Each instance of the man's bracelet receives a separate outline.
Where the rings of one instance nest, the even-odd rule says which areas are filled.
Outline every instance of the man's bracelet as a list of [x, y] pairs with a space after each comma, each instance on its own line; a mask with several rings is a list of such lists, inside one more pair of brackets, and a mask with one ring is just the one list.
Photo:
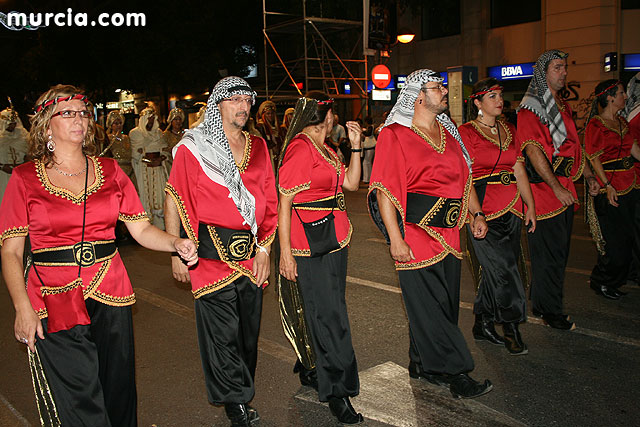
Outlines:
[[611, 186], [611, 184], [609, 180], [607, 180], [604, 184], [605, 188], [609, 186]]
[[364, 150], [361, 148], [355, 149], [353, 148], [352, 147], [351, 152], [361, 152]]
[[478, 211], [473, 214], [474, 219], [478, 217], [481, 217], [486, 218], [486, 216], [482, 211]]

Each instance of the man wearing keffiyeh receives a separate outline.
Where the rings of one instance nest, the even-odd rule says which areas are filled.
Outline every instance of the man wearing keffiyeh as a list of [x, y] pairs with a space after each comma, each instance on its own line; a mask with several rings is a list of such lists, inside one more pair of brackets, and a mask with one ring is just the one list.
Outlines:
[[442, 77], [430, 70], [418, 70], [410, 74], [378, 137], [368, 196], [370, 214], [390, 245], [390, 253], [396, 263], [410, 330], [409, 373], [412, 378], [422, 378], [431, 383], [449, 387], [454, 397], [473, 398], [489, 392], [492, 388], [491, 381], [477, 382], [468, 375], [474, 368], [474, 362], [458, 325], [460, 273], [462, 255], [460, 243], [460, 230], [469, 219], [474, 238], [483, 239], [488, 228], [470, 176], [470, 157], [456, 127], [444, 112], [447, 108], [447, 90], [442, 84]]
[[277, 197], [274, 176], [268, 149], [264, 140], [242, 131], [248, 119], [256, 94], [242, 78], [228, 76], [216, 84], [209, 98], [202, 123], [187, 132], [173, 150], [174, 159], [170, 178], [165, 190], [167, 194], [165, 206], [167, 230], [185, 235], [198, 243], [199, 263], [188, 270], [176, 256], [172, 258], [173, 275], [178, 281], [191, 282], [194, 297], [197, 333], [209, 402], [224, 406], [232, 426], [247, 426], [258, 419], [257, 411], [248, 405], [255, 393], [253, 380], [257, 361], [257, 345], [262, 303], [262, 288], [268, 284], [270, 246], [275, 236], [277, 221]]
[[566, 84], [568, 54], [559, 50], [549, 50], [541, 55], [536, 63], [533, 77], [519, 107], [517, 137], [525, 155], [526, 163], [536, 207], [537, 227], [535, 233], [528, 233], [532, 272], [531, 295], [533, 315], [541, 316], [547, 325], [559, 329], [573, 329], [574, 325], [563, 312], [562, 300], [564, 276], [569, 250], [574, 211], [579, 207], [574, 182], [584, 173], [591, 194], [597, 194], [599, 187], [588, 164], [584, 158], [570, 106], [558, 94]]

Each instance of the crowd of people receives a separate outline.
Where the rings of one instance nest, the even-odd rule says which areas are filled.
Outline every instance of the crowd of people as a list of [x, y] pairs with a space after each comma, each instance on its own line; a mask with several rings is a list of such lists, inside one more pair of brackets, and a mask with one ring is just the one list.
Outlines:
[[[273, 101], [263, 101], [252, 124], [251, 113], [257, 94], [244, 79], [229, 76], [216, 83], [195, 124], [185, 131], [185, 113], [179, 109], [170, 110], [165, 131], [159, 129], [159, 115], [151, 106], [140, 111], [138, 125], [127, 135], [123, 134], [124, 116], [116, 110], [108, 114], [102, 147], [89, 101], [77, 87], [62, 85], [52, 87], [36, 101], [28, 136], [13, 108], [0, 112], [0, 155], [2, 271], [16, 310], [15, 339], [27, 345], [41, 418], [66, 425], [137, 426], [135, 372], [131, 309], [136, 297], [115, 244], [117, 221], [123, 222], [131, 237], [149, 249], [170, 252], [173, 278], [190, 283], [195, 301], [196, 328], [208, 400], [223, 406], [232, 426], [255, 426], [261, 416], [252, 406], [263, 290], [268, 284], [274, 250], [278, 298], [284, 331], [298, 356], [293, 369], [304, 386], [313, 387], [340, 423], [357, 424], [365, 418], [350, 404], [361, 388], [345, 300], [348, 248], [354, 232], [346, 210], [344, 191], [357, 191], [362, 183], [368, 186], [367, 202], [371, 218], [386, 239], [398, 275], [409, 324], [409, 376], [448, 388], [455, 398], [474, 398], [493, 390], [491, 380], [473, 380], [474, 361], [458, 324], [462, 238], [466, 233], [471, 268], [477, 287], [472, 335], [477, 340], [505, 347], [509, 354], [524, 355], [530, 351], [518, 328], [527, 318], [527, 272], [522, 245], [528, 243], [531, 262], [531, 310], [550, 327], [566, 331], [576, 327], [563, 309], [563, 286], [573, 219], [578, 203], [575, 181], [584, 176], [587, 219], [599, 254], [589, 284], [597, 294], [612, 300], [625, 296], [619, 286], [638, 277], [640, 250], [640, 168], [634, 160], [640, 158], [640, 72], [626, 88], [619, 80], [598, 83], [583, 142], [579, 138], [570, 105], [559, 96], [567, 77], [567, 53], [553, 49], [539, 56], [532, 80], [517, 110], [517, 128], [505, 119], [503, 89], [492, 77], [477, 82], [470, 95], [468, 122], [457, 126], [448, 115], [448, 92], [439, 74], [425, 68], [411, 73], [384, 122], [376, 128], [370, 118], [340, 125], [333, 98], [322, 92], [309, 92], [279, 119]], [[28, 272], [22, 271], [25, 248], [29, 255]]]

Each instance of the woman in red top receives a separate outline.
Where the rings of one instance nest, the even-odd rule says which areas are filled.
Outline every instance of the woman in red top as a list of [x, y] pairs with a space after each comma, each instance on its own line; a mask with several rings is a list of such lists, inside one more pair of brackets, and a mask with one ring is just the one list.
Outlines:
[[[320, 401], [328, 401], [331, 411], [341, 423], [354, 424], [363, 421], [362, 415], [355, 412], [348, 398], [359, 394], [359, 381], [356, 359], [352, 344], [345, 299], [347, 263], [347, 249], [352, 233], [352, 226], [347, 216], [342, 190], [354, 191], [358, 189], [361, 169], [360, 156], [354, 155], [347, 170], [334, 152], [323, 142], [333, 126], [333, 100], [321, 92], [311, 92], [298, 101], [294, 117], [283, 148], [278, 176], [280, 199], [279, 212], [280, 274], [289, 281], [296, 282], [304, 301], [304, 318], [311, 340], [311, 345], [315, 358], [315, 367], [296, 365], [303, 385], [311, 385], [317, 389]], [[357, 122], [346, 122], [352, 151], [361, 152], [361, 130]], [[313, 232], [304, 229], [312, 224], [327, 225], [325, 239], [314, 237]], [[326, 247], [318, 249], [317, 245], [324, 243]]]
[[[518, 261], [521, 249], [520, 236], [523, 212], [522, 199], [526, 205], [525, 223], [529, 232], [534, 232], [536, 224], [535, 207], [520, 148], [515, 142], [515, 128], [512, 124], [498, 119], [502, 113], [503, 104], [502, 89], [494, 78], [487, 78], [475, 84], [469, 105], [471, 121], [459, 127], [459, 132], [473, 161], [472, 172], [474, 185], [487, 220], [489, 229], [485, 239], [469, 239], [482, 269], [474, 308], [476, 317], [473, 329], [474, 339], [487, 340], [498, 345], [504, 345], [511, 354], [526, 354], [528, 350], [520, 335], [518, 325], [526, 320], [526, 299], [523, 285], [518, 268]], [[494, 322], [503, 323], [504, 339], [495, 332]]]
[[[632, 255], [635, 204], [638, 198], [633, 157], [640, 160], [640, 149], [637, 145], [625, 119], [617, 114], [625, 107], [626, 95], [621, 82], [613, 79], [604, 81], [597, 85], [589, 121], [585, 133], [585, 150], [601, 187], [600, 194], [588, 200], [587, 215], [592, 234], [598, 249], [598, 260], [591, 273], [590, 286], [597, 294], [609, 299], [618, 299], [625, 294], [618, 289], [626, 282]], [[598, 115], [598, 106], [602, 110]]]
[[[16, 339], [28, 345], [34, 381], [41, 418], [52, 425], [137, 426], [133, 339], [131, 309], [136, 297], [114, 242], [116, 221], [124, 221], [131, 235], [146, 248], [170, 252], [176, 251], [192, 265], [197, 261], [195, 242], [170, 235], [152, 226], [131, 181], [114, 159], [95, 157], [94, 124], [88, 99], [72, 86], [59, 85], [51, 88], [38, 99], [32, 122], [28, 151], [35, 160], [15, 168], [2, 202], [0, 224], [2, 252], [2, 272], [16, 311], [14, 330]], [[25, 284], [22, 261], [26, 235], [30, 238], [33, 264]]]

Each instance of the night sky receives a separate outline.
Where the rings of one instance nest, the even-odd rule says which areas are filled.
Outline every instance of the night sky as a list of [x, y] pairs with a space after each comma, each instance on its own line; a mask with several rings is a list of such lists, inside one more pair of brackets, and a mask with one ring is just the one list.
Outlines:
[[169, 1], [164, 0], [142, 1], [40, 1], [36, 2], [0, 0], [0, 12], [66, 12], [69, 7], [75, 12], [87, 13], [90, 21], [103, 12], [115, 13], [142, 12], [146, 17], [146, 27], [51, 27], [34, 30], [11, 31], [0, 24], [0, 36], [4, 66], [0, 83], [0, 109], [7, 106], [6, 96], [11, 96], [18, 109], [31, 108], [36, 97], [54, 83], [69, 83], [83, 87], [90, 97], [102, 99], [119, 87], [150, 94], [204, 92], [220, 79], [219, 69], [227, 69], [230, 74], [241, 73], [246, 65], [256, 59], [239, 57], [235, 52], [240, 45], [254, 45], [259, 52], [262, 45], [262, 3], [254, 0], [212, 1], [193, 0]]

